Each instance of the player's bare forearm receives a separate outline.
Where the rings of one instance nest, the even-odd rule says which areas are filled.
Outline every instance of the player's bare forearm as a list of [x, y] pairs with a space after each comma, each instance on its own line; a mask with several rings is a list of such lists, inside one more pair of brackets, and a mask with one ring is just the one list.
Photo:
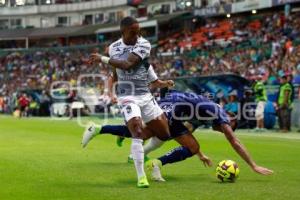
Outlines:
[[150, 84], [150, 88], [152, 89], [159, 88], [164, 88], [168, 87], [169, 88], [174, 86], [174, 84], [175, 86], [174, 81], [170, 80], [164, 80], [166, 81], [160, 80], [159, 79], [155, 81]]
[[225, 124], [221, 126], [222, 131], [225, 135], [227, 139], [230, 143], [231, 145], [234, 149], [243, 159], [251, 168], [253, 168], [257, 165], [256, 164], [252, 159], [250, 155], [246, 149], [241, 143], [237, 137], [234, 134], [232, 130], [229, 125]]
[[134, 67], [134, 65], [126, 60], [120, 60], [114, 59], [110, 59], [109, 62], [110, 65], [116, 68], [124, 70], [128, 70]]
[[231, 145], [234, 149], [252, 169], [254, 171], [260, 174], [265, 175], [270, 175], [274, 172], [273, 171], [267, 168], [257, 165], [252, 159], [250, 155], [246, 149], [240, 142], [236, 137], [233, 132], [230, 126], [226, 124], [222, 124], [224, 125], [221, 125], [222, 132], [224, 133], [227, 139], [230, 143]]
[[108, 90], [109, 96], [112, 96], [113, 92], [113, 86], [116, 81], [115, 80], [113, 76], [111, 74], [108, 78]]
[[116, 59], [107, 57], [100, 54], [94, 53], [95, 54], [91, 54], [91, 55], [88, 62], [91, 64], [94, 63], [103, 62], [101, 63], [109, 64], [114, 67], [120, 69], [124, 70], [128, 70], [135, 67], [141, 62], [141, 58], [138, 56], [132, 53], [131, 52], [126, 60], [124, 60]]
[[120, 60], [112, 58], [110, 58], [108, 63], [112, 66], [119, 69], [125, 70], [129, 70], [135, 67], [141, 62], [141, 58], [137, 56], [134, 54], [130, 53], [127, 59], [128, 60]]
[[112, 103], [116, 103], [117, 101], [117, 100], [114, 89], [115, 89], [114, 85], [117, 81], [118, 79], [117, 77], [115, 67], [113, 70], [113, 74], [108, 77], [108, 94], [112, 101]]

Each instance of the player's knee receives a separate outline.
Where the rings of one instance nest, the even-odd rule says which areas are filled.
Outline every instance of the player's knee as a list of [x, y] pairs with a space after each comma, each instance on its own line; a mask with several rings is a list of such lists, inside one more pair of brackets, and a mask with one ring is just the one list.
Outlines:
[[139, 138], [144, 139], [142, 138], [143, 134], [142, 129], [142, 124], [140, 118], [133, 118], [128, 122], [128, 126], [133, 137], [134, 138]]
[[144, 139], [143, 136], [142, 127], [141, 127], [138, 125], [134, 126], [134, 127], [132, 131], [132, 134], [134, 138], [137, 138]]

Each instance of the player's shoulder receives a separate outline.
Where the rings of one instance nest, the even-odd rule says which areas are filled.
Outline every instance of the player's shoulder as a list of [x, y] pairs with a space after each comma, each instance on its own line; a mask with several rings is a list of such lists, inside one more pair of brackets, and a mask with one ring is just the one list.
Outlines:
[[120, 39], [114, 42], [109, 46], [109, 51], [108, 49], [109, 53], [109, 56], [111, 56], [116, 53], [120, 51], [121, 51], [123, 43], [121, 37]]
[[110, 49], [115, 48], [122, 46], [122, 39], [121, 38], [112, 43], [111, 44], [109, 47]]
[[151, 46], [150, 42], [146, 39], [142, 37], [139, 37], [137, 41], [137, 44], [140, 45], [147, 46]]

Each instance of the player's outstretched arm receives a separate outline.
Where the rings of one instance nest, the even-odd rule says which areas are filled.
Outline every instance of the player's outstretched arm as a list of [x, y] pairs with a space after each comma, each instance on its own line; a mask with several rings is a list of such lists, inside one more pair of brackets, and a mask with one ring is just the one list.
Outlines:
[[130, 53], [127, 59], [128, 60], [121, 60], [107, 57], [97, 53], [91, 54], [91, 55], [88, 63], [93, 63], [102, 62], [106, 64], [109, 64], [114, 67], [120, 69], [125, 70], [129, 70], [132, 68], [136, 67], [142, 60], [140, 57], [132, 53]]
[[251, 157], [247, 150], [246, 149], [241, 143], [238, 139], [234, 134], [230, 126], [226, 124], [222, 124], [220, 128], [221, 128], [221, 132], [225, 134], [225, 136], [230, 143], [231, 145], [234, 149], [248, 164], [254, 171], [260, 174], [265, 175], [269, 175], [273, 173], [273, 171], [271, 170], [257, 165]]
[[150, 89], [161, 88], [171, 88], [175, 86], [175, 84], [173, 80], [163, 80], [165, 81], [161, 80], [158, 79], [154, 81], [149, 85]]
[[114, 85], [117, 81], [117, 77], [115, 67], [113, 70], [113, 75], [110, 75], [108, 78], [108, 94], [111, 99], [111, 100], [113, 104], [116, 103], [117, 103], [117, 99], [114, 90], [113, 92], [114, 88]]

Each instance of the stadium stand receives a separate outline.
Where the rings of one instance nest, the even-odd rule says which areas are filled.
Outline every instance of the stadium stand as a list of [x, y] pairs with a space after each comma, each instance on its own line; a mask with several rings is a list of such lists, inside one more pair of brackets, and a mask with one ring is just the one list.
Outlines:
[[[154, 49], [151, 63], [161, 78], [170, 78], [186, 76], [193, 76], [232, 73], [240, 75], [249, 80], [255, 80], [258, 75], [263, 75], [265, 81], [269, 84], [278, 84], [278, 77], [283, 74], [289, 74], [294, 75], [294, 83], [299, 84], [300, 74], [300, 13], [294, 13], [287, 17], [281, 12], [272, 12], [253, 16], [243, 17], [238, 16], [228, 19], [208, 18], [205, 25], [196, 26], [191, 30], [179, 31], [166, 38], [159, 39], [158, 44]], [[95, 51], [95, 45], [85, 45], [94, 43], [86, 39], [74, 39], [73, 44], [81, 44], [85, 46], [70, 48], [61, 47], [42, 49], [34, 49], [22, 51], [9, 51], [1, 52], [0, 63], [0, 93], [6, 101], [16, 95], [14, 91], [31, 89], [48, 90], [54, 81], [68, 81], [75, 87], [79, 75], [85, 73], [100, 73], [105, 75], [109, 73], [109, 67], [88, 66], [86, 62], [90, 52]], [[29, 30], [23, 30], [29, 34], [53, 34], [45, 29]], [[64, 28], [55, 28], [62, 33], [82, 30], [82, 27]], [[59, 46], [54, 43], [48, 46]]]

